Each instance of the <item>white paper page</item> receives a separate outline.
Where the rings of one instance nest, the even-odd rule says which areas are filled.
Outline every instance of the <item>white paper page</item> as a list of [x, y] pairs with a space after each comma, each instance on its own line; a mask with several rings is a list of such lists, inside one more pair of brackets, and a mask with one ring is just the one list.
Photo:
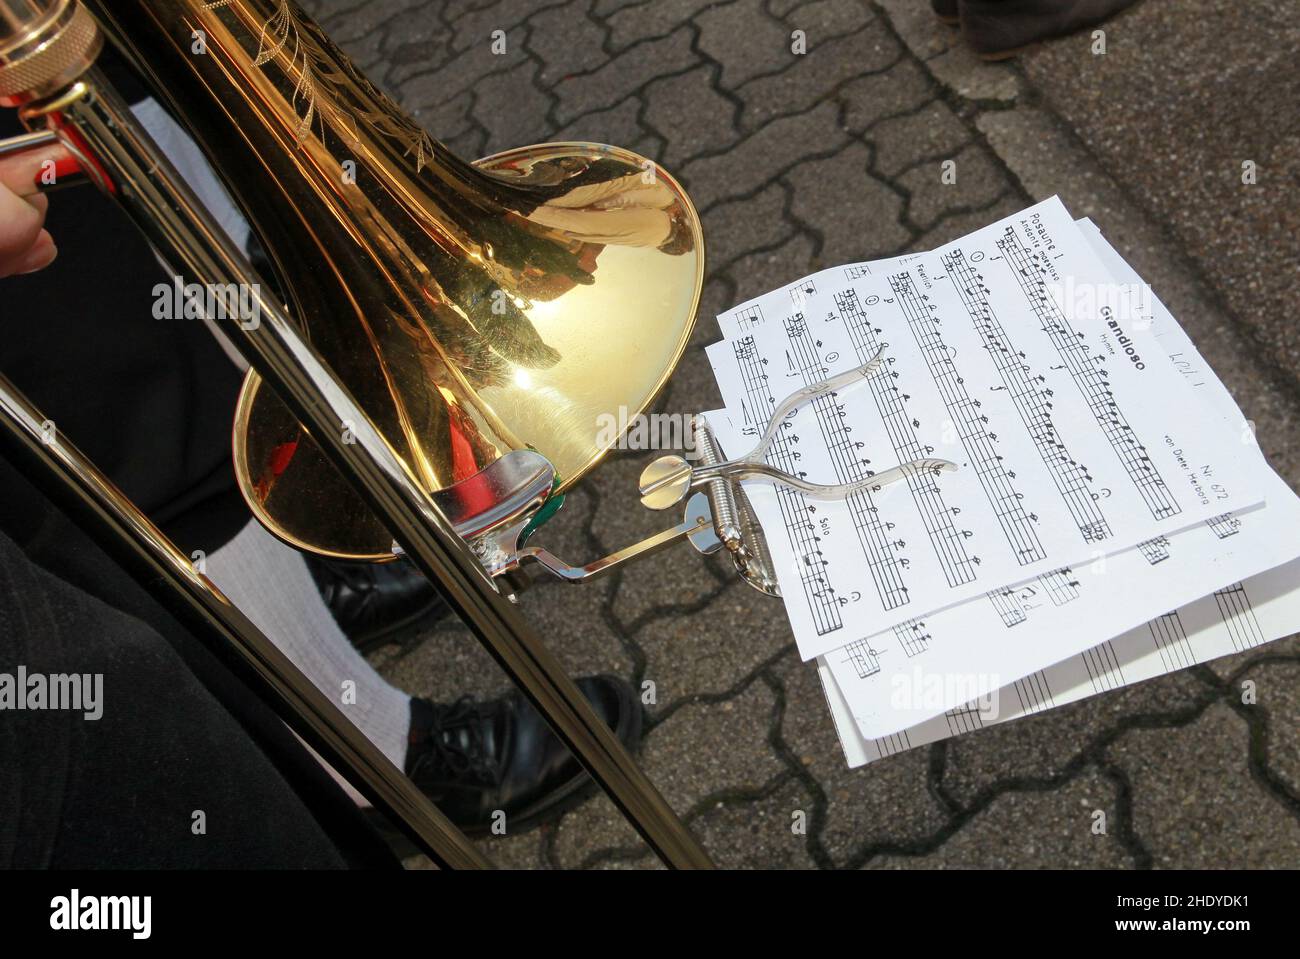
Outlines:
[[[1244, 651], [1300, 631], [1300, 561], [1294, 561], [1183, 606], [1077, 656], [1007, 686], [998, 692], [995, 708], [987, 709], [979, 702], [966, 705], [889, 736], [873, 739], [863, 737], [853, 722], [835, 722], [850, 768], [913, 748], [1062, 705], [1234, 653]], [[852, 712], [839, 690], [825, 657], [818, 657], [818, 668], [833, 715], [849, 716]]]
[[[999, 691], [894, 734], [872, 738], [845, 718], [854, 714], [849, 695], [861, 683], [855, 671], [833, 668], [834, 655], [818, 659], [819, 672], [850, 767], [995, 722], [1001, 722], [1258, 645], [1300, 631], [1300, 547], [1287, 545], [1296, 538], [1283, 531], [1296, 530], [1300, 515], [1295, 495], [1277, 478], [1266, 508], [1241, 517], [1229, 517], [1111, 559], [1107, 578], [1097, 577], [1066, 605], [1046, 604], [1024, 592], [988, 599], [1007, 615], [1011, 633], [1017, 627], [1039, 636], [1055, 630], [1079, 629], [1095, 636], [1107, 635], [1097, 618], [1115, 605], [1114, 583], [1131, 583], [1129, 606], [1162, 609], [1179, 607], [1086, 652], [1028, 676]], [[1229, 426], [1244, 427], [1243, 418], [1227, 391], [1162, 304], [1155, 298], [1153, 333], [1177, 368], [1195, 385], [1197, 398], [1208, 403]], [[1208, 530], [1219, 540], [1213, 558], [1227, 571], [1244, 556], [1254, 563], [1276, 561], [1283, 564], [1186, 603], [1163, 602], [1178, 589], [1190, 566], [1193, 575], [1208, 556], [1199, 554], [1198, 542]], [[933, 616], [923, 631], [936, 638], [950, 634], [954, 642], [978, 639], [970, 620], [979, 617], [978, 601]], [[1116, 277], [1128, 283], [1141, 283], [1137, 273], [1108, 245], [1091, 222], [1081, 221], [1085, 235]]]
[[[1187, 386], [1169, 365], [1112, 361], [1113, 372], [1092, 360], [1074, 333], [1086, 328], [1098, 353], [1120, 334], [1102, 328], [1095, 315], [1046, 320], [1042, 290], [1010, 278], [979, 283], [983, 296], [999, 305], [999, 339], [1040, 340], [1035, 356], [1017, 356], [1014, 373], [1000, 368], [985, 312], [971, 313], [931, 258], [920, 257], [902, 275], [858, 278], [846, 290], [818, 289], [800, 314], [791, 307], [783, 317], [750, 311], [744, 334], [708, 350], [732, 417], [761, 425], [775, 402], [793, 389], [857, 365], [885, 345], [887, 364], [863, 383], [813, 404], [788, 421], [769, 461], [820, 482], [846, 482], [910, 458], [936, 454], [959, 462], [957, 474], [915, 477], [880, 496], [866, 493], [838, 502], [816, 502], [766, 483], [750, 484], [750, 497], [765, 524], [800, 651], [806, 659], [961, 601], [1185, 527], [1228, 509], [1242, 509], [1261, 502], [1261, 481], [1240, 468], [1237, 435], [1198, 416]], [[1020, 265], [1031, 242], [1050, 250], [1059, 273], [1098, 291], [1117, 288], [1058, 202], [1050, 200], [961, 241], [995, 250]], [[1149, 330], [1122, 334], [1140, 357], [1158, 353]], [[1084, 648], [1057, 646], [1040, 654], [1044, 665]], [[1145, 447], [1131, 438], [1139, 428], [1161, 440]], [[719, 436], [730, 451], [747, 447], [746, 438]], [[854, 301], [821, 315], [817, 303]], [[1071, 334], [1062, 354], [1054, 349], [1064, 331]]]

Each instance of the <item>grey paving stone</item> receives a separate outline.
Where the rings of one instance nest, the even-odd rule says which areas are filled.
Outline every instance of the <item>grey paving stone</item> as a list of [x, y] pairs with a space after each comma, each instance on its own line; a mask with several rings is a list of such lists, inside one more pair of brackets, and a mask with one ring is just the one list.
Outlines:
[[975, 101], [985, 106], [1004, 106], [1015, 100], [1020, 91], [1021, 82], [1013, 67], [1007, 64], [992, 64], [982, 61], [961, 40], [960, 33], [955, 27], [942, 23], [932, 14], [927, 5], [908, 0], [879, 0], [879, 4], [887, 13], [891, 26], [901, 34], [910, 48], [925, 61], [926, 67], [942, 83], [963, 99]]
[[558, 81], [552, 89], [560, 97], [560, 104], [554, 115], [558, 123], [568, 123], [581, 114], [610, 107], [627, 97], [637, 94], [646, 84], [666, 74], [684, 71], [695, 65], [697, 60], [691, 49], [692, 32], [684, 26], [663, 37], [636, 44], [617, 58], [591, 72], [569, 74]]
[[851, 771], [846, 765], [832, 724], [827, 723], [824, 695], [814, 665], [800, 661], [792, 652], [771, 670], [783, 685], [786, 705], [780, 731], [783, 741], [803, 770], [819, 784], [821, 806], [811, 818], [811, 838], [837, 866], [850, 865], [870, 849], [909, 848], [940, 832], [949, 816], [930, 791], [927, 780], [928, 749], [915, 749]]
[[537, 79], [548, 84], [555, 83], [567, 74], [594, 70], [611, 59], [604, 49], [607, 32], [594, 20], [576, 13], [571, 5], [547, 9], [529, 18], [529, 30], [526, 42], [527, 49], [541, 59], [545, 66]]
[[547, 138], [559, 141], [574, 140], [613, 144], [636, 150], [644, 155], [653, 156], [660, 151], [657, 143], [648, 150], [649, 134], [638, 118], [642, 104], [635, 98], [626, 98], [611, 108], [584, 114], [568, 124], [549, 134]]
[[[757, 682], [739, 696], [712, 706], [703, 703], [679, 708], [648, 734], [639, 758], [641, 765], [679, 815], [695, 809], [698, 814], [718, 801], [742, 801], [746, 796], [762, 797], [779, 782], [785, 770], [767, 747], [765, 734], [773, 719], [775, 703], [769, 689]], [[557, 863], [570, 868], [614, 849], [639, 856], [640, 863], [652, 865], [651, 857], [645, 856], [633, 832], [603, 796], [564, 816], [556, 830], [552, 851]]]
[[638, 644], [646, 656], [644, 678], [655, 682], [661, 707], [690, 697], [726, 695], [760, 666], [791, 648], [790, 633], [784, 615], [753, 602], [747, 594], [752, 588], [738, 579], [728, 584], [706, 610], [678, 613], [664, 617], [638, 633]]
[[515, 836], [509, 833], [509, 822], [506, 823], [507, 834], [502, 836], [493, 836], [482, 838], [476, 842], [477, 849], [499, 869], [522, 870], [532, 870], [546, 867], [543, 851], [544, 836], [540, 830], [535, 830]]
[[941, 159], [951, 157], [970, 140], [971, 136], [968, 128], [947, 105], [934, 100], [912, 114], [885, 119], [874, 126], [866, 136], [876, 149], [876, 167], [885, 176], [895, 176], [921, 159]]
[[[735, 104], [720, 93], [713, 83], [713, 68], [703, 64], [685, 73], [654, 81], [647, 86], [643, 100], [645, 122], [665, 140], [665, 151], [660, 160], [672, 170], [687, 163], [695, 155], [728, 147], [740, 137], [735, 125]], [[690, 104], [690, 109], [683, 109], [683, 104]]]
[[489, 75], [514, 69], [524, 62], [531, 62], [517, 45], [510, 45], [508, 54], [493, 54], [489, 38], [443, 64], [437, 65], [417, 60], [397, 65], [387, 72], [389, 86], [401, 104], [409, 110], [427, 109], [472, 92]]
[[904, 40], [914, 56], [926, 63], [945, 52], [961, 45], [960, 31], [938, 21], [927, 3], [914, 3], [907, 0], [876, 0], [877, 4], [884, 10], [892, 26]]
[[910, 245], [910, 249], [920, 251], [933, 249], [983, 226], [1021, 210], [1027, 205], [1015, 191], [1009, 191], [996, 201], [981, 208], [950, 210], [944, 212], [932, 228], [915, 237]]
[[654, 858], [645, 848], [638, 835], [604, 795], [597, 795], [576, 809], [567, 813], [555, 824], [549, 827], [547, 857], [549, 862], [560, 868], [570, 869], [589, 864], [592, 859], [598, 857], [608, 858], [612, 853], [642, 869], [654, 865]]
[[780, 714], [773, 692], [762, 682], [754, 681], [736, 695], [716, 704], [704, 699], [672, 709], [665, 719], [656, 717], [656, 725], [647, 737], [642, 754], [642, 765], [674, 810], [687, 811], [708, 798], [741, 798], [746, 794], [761, 793], [768, 784], [785, 773], [785, 768], [769, 746], [766, 735]]
[[[536, 586], [519, 597], [520, 610], [539, 633], [567, 671], [574, 676], [608, 673], [628, 678], [632, 675], [634, 661], [622, 643], [623, 637], [611, 627], [602, 614], [614, 584], [594, 582], [584, 588], [539, 577]], [[584, 553], [571, 553], [567, 558], [576, 563], [589, 561], [598, 557]]]
[[[783, 214], [788, 198], [787, 191], [775, 182], [754, 195], [723, 202], [712, 208], [704, 219], [706, 234], [706, 253], [713, 271], [727, 270], [740, 257], [761, 249], [776, 246], [789, 237], [791, 226]], [[723, 303], [723, 310], [735, 304]], [[721, 310], [705, 314], [711, 317]]]
[[1290, 655], [1290, 662], [1263, 662], [1247, 670], [1242, 677], [1255, 681], [1256, 706], [1263, 714], [1259, 724], [1267, 731], [1260, 741], [1261, 761], [1282, 783], [1294, 799], [1300, 800], [1300, 736], [1295, 735], [1300, 728], [1300, 651], [1292, 643], [1292, 651], [1270, 650], [1265, 657]]
[[412, 110], [412, 116], [426, 129], [434, 133], [439, 140], [449, 145], [469, 141], [470, 156], [478, 157], [485, 152], [486, 134], [470, 115], [470, 109], [473, 104], [473, 94], [467, 91], [454, 99], [423, 109]]
[[[951, 157], [925, 162], [911, 169], [898, 178], [897, 185], [909, 194], [906, 213], [908, 221], [920, 230], [928, 229], [952, 209], [984, 208], [1013, 187], [1003, 166], [990, 156], [989, 150], [981, 145], [969, 145]], [[951, 169], [953, 182], [945, 182], [945, 169]], [[948, 168], [943, 165], [950, 159], [955, 166]]]
[[825, 38], [842, 36], [856, 31], [875, 15], [871, 6], [861, 0], [810, 0], [778, 13], [774, 9], [772, 13], [793, 29], [802, 29], [807, 33], [810, 50]]
[[815, 256], [816, 238], [805, 233], [798, 233], [782, 244], [747, 255], [734, 262], [726, 272], [735, 285], [735, 301], [739, 303], [819, 269], [821, 261]]
[[807, 161], [793, 168], [783, 178], [793, 189], [791, 208], [794, 215], [821, 243], [815, 254], [827, 265], [854, 262], [880, 256], [907, 243], [911, 234], [900, 222], [903, 209], [902, 198], [896, 189], [871, 174], [871, 152], [862, 143], [853, 143], [832, 157]]
[[1300, 652], [1300, 636], [1293, 636], [1259, 647], [1213, 660], [1206, 664], [1208, 670], [1222, 680], [1234, 679], [1239, 681], [1245, 674], [1245, 670], [1262, 656], [1275, 655], [1293, 655]]
[[[1300, 335], [1291, 320], [1297, 301], [1293, 279], [1300, 252], [1300, 134], [1295, 122], [1300, 83], [1294, 60], [1300, 32], [1295, 5], [1256, 0], [1198, 0], [1189, 6], [1144, 2], [1106, 25], [1107, 51], [1104, 57], [1091, 56], [1087, 34], [1047, 46], [1024, 59], [1025, 74], [1051, 107], [1078, 131], [1092, 151], [1170, 231], [1271, 361], [1292, 376], [1300, 358]], [[1254, 186], [1242, 183], [1243, 161], [1256, 163], [1258, 179]]]
[[847, 35], [824, 38], [810, 46], [807, 54], [794, 58], [789, 67], [778, 73], [757, 77], [740, 86], [736, 94], [743, 98], [742, 128], [752, 130], [776, 117], [806, 110], [827, 99], [835, 97], [848, 85], [860, 83], [865, 75], [884, 72], [898, 61], [901, 49], [886, 27], [878, 19], [865, 23]]
[[790, 67], [798, 55], [792, 52], [791, 28], [764, 14], [761, 0], [731, 0], [712, 5], [693, 21], [699, 30], [699, 49], [722, 67], [721, 81], [724, 86], [734, 89], [749, 79]]
[[843, 128], [853, 133], [863, 133], [882, 119], [915, 112], [921, 105], [937, 98], [938, 91], [932, 79], [921, 66], [900, 51], [897, 59], [883, 72], [855, 78], [840, 89], [838, 99], [843, 105]]
[[690, 189], [698, 207], [706, 213], [718, 202], [755, 193], [777, 174], [812, 156], [832, 156], [847, 140], [837, 125], [835, 104], [825, 103], [808, 112], [777, 119], [749, 135], [729, 150], [697, 159], [683, 167], [680, 173]]
[[[1091, 769], [1060, 788], [1046, 791], [1013, 791], [1003, 794], [954, 832], [935, 850], [919, 856], [886, 855], [870, 860], [869, 868], [998, 869], [1037, 867], [1107, 869], [1132, 867], [1133, 860], [1116, 836], [1118, 814], [1113, 783]], [[1096, 813], [1104, 814], [1105, 833], [1094, 832], [1094, 824], [1103, 823]]]
[[1294, 868], [1300, 820], [1253, 779], [1246, 760], [1248, 729], [1244, 721], [1225, 705], [1215, 704], [1196, 722], [1183, 728], [1135, 731], [1124, 736], [1110, 750], [1110, 755], [1132, 782], [1135, 833], [1151, 853], [1153, 865], [1160, 867], [1199, 868]]
[[537, 63], [527, 58], [504, 70], [485, 77], [474, 86], [471, 116], [490, 134], [482, 149], [488, 153], [494, 153], [514, 147], [548, 139], [552, 129], [546, 115], [555, 102], [554, 96], [546, 94], [534, 81], [539, 69]]
[[477, 7], [460, 4], [451, 4], [445, 17], [453, 29], [452, 42], [455, 51], [465, 51], [481, 44], [491, 43], [494, 31], [504, 30], [512, 46], [522, 42], [525, 31], [520, 28], [534, 17], [548, 10], [560, 8], [570, 8], [575, 15], [579, 12], [570, 0], [534, 0], [525, 4], [504, 2]]
[[641, 3], [625, 7], [607, 16], [604, 21], [610, 46], [614, 51], [621, 51], [636, 42], [668, 34], [684, 23], [692, 20], [698, 13], [709, 5], [705, 0], [655, 0], [650, 3]]
[[810, 804], [808, 795], [797, 781], [789, 780], [782, 784], [771, 796], [751, 802], [739, 803], [720, 802], [697, 817], [692, 824], [693, 830], [721, 869], [815, 869], [817, 865], [808, 852], [805, 833], [794, 831], [802, 826], [795, 813], [804, 814], [804, 822]]
[[945, 790], [958, 804], [968, 807], [1000, 789], [1004, 783], [1017, 780], [1049, 781], [1063, 778], [1087, 762], [1090, 748], [1117, 734], [1133, 716], [1174, 715], [1197, 708], [1214, 694], [1189, 673], [1184, 671], [1059, 707], [1028, 718], [989, 727], [948, 741], [942, 783]]
[[454, 619], [448, 618], [423, 632], [416, 641], [398, 646], [386, 646], [368, 655], [368, 661], [392, 683], [413, 695], [425, 696], [439, 702], [450, 702], [463, 695], [489, 698], [507, 691], [508, 682], [489, 655], [467, 629]]
[[656, 0], [594, 0], [592, 11], [596, 16], [607, 17], [625, 8], [636, 6], [645, 6], [652, 5]]

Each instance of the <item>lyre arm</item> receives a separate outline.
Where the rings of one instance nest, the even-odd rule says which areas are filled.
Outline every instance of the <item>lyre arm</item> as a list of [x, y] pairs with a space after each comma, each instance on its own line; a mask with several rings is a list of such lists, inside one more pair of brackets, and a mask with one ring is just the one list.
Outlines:
[[693, 517], [688, 509], [687, 517], [683, 522], [630, 546], [582, 566], [573, 566], [559, 559], [543, 547], [530, 546], [519, 549], [518, 556], [520, 562], [531, 559], [562, 580], [575, 584], [584, 582], [609, 572], [627, 561], [652, 555], [682, 539], [712, 528], [711, 514], [707, 512]]

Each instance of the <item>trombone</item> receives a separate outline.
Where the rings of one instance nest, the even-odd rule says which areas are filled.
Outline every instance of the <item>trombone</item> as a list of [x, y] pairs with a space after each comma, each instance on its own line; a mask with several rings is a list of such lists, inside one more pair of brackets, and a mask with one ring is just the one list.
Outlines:
[[[491, 571], [542, 507], [580, 479], [603, 454], [587, 427], [601, 409], [644, 409], [669, 375], [688, 339], [703, 278], [702, 236], [691, 201], [662, 169], [626, 150], [590, 144], [553, 144], [514, 150], [471, 165], [455, 157], [402, 114], [290, 0], [0, 0], [0, 106], [16, 107], [31, 134], [3, 148], [24, 149], [56, 136], [77, 159], [84, 176], [116, 201], [173, 271], [209, 288], [230, 285], [254, 292], [258, 322], [222, 326], [251, 367], [236, 416], [235, 461], [241, 490], [266, 528], [301, 549], [382, 561], [404, 554], [422, 571], [666, 865], [708, 868], [711, 860], [517, 611]], [[488, 864], [458, 830], [70, 442], [44, 428], [45, 418], [12, 384], [0, 377], [0, 430], [16, 457], [213, 647], [233, 657], [283, 718], [442, 867], [481, 867]], [[174, 170], [94, 64], [106, 38], [117, 46], [194, 135], [267, 246], [289, 303], [280, 303]], [[701, 531], [708, 520], [701, 514], [667, 542]]]

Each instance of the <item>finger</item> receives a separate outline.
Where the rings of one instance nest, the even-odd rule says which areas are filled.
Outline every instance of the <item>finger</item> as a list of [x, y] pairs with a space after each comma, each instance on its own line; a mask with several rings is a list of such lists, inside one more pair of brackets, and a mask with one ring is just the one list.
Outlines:
[[41, 147], [23, 151], [0, 159], [0, 185], [21, 196], [34, 193], [37, 182], [46, 187], [54, 185], [60, 175], [66, 175], [76, 168], [76, 161], [63, 145], [57, 142]]
[[26, 252], [8, 261], [0, 260], [0, 278], [34, 272], [49, 266], [57, 256], [57, 247], [48, 231], [42, 229], [35, 241]]
[[4, 186], [0, 186], [0, 261], [11, 261], [27, 252], [37, 240], [43, 226], [45, 209], [42, 205], [30, 203]]

